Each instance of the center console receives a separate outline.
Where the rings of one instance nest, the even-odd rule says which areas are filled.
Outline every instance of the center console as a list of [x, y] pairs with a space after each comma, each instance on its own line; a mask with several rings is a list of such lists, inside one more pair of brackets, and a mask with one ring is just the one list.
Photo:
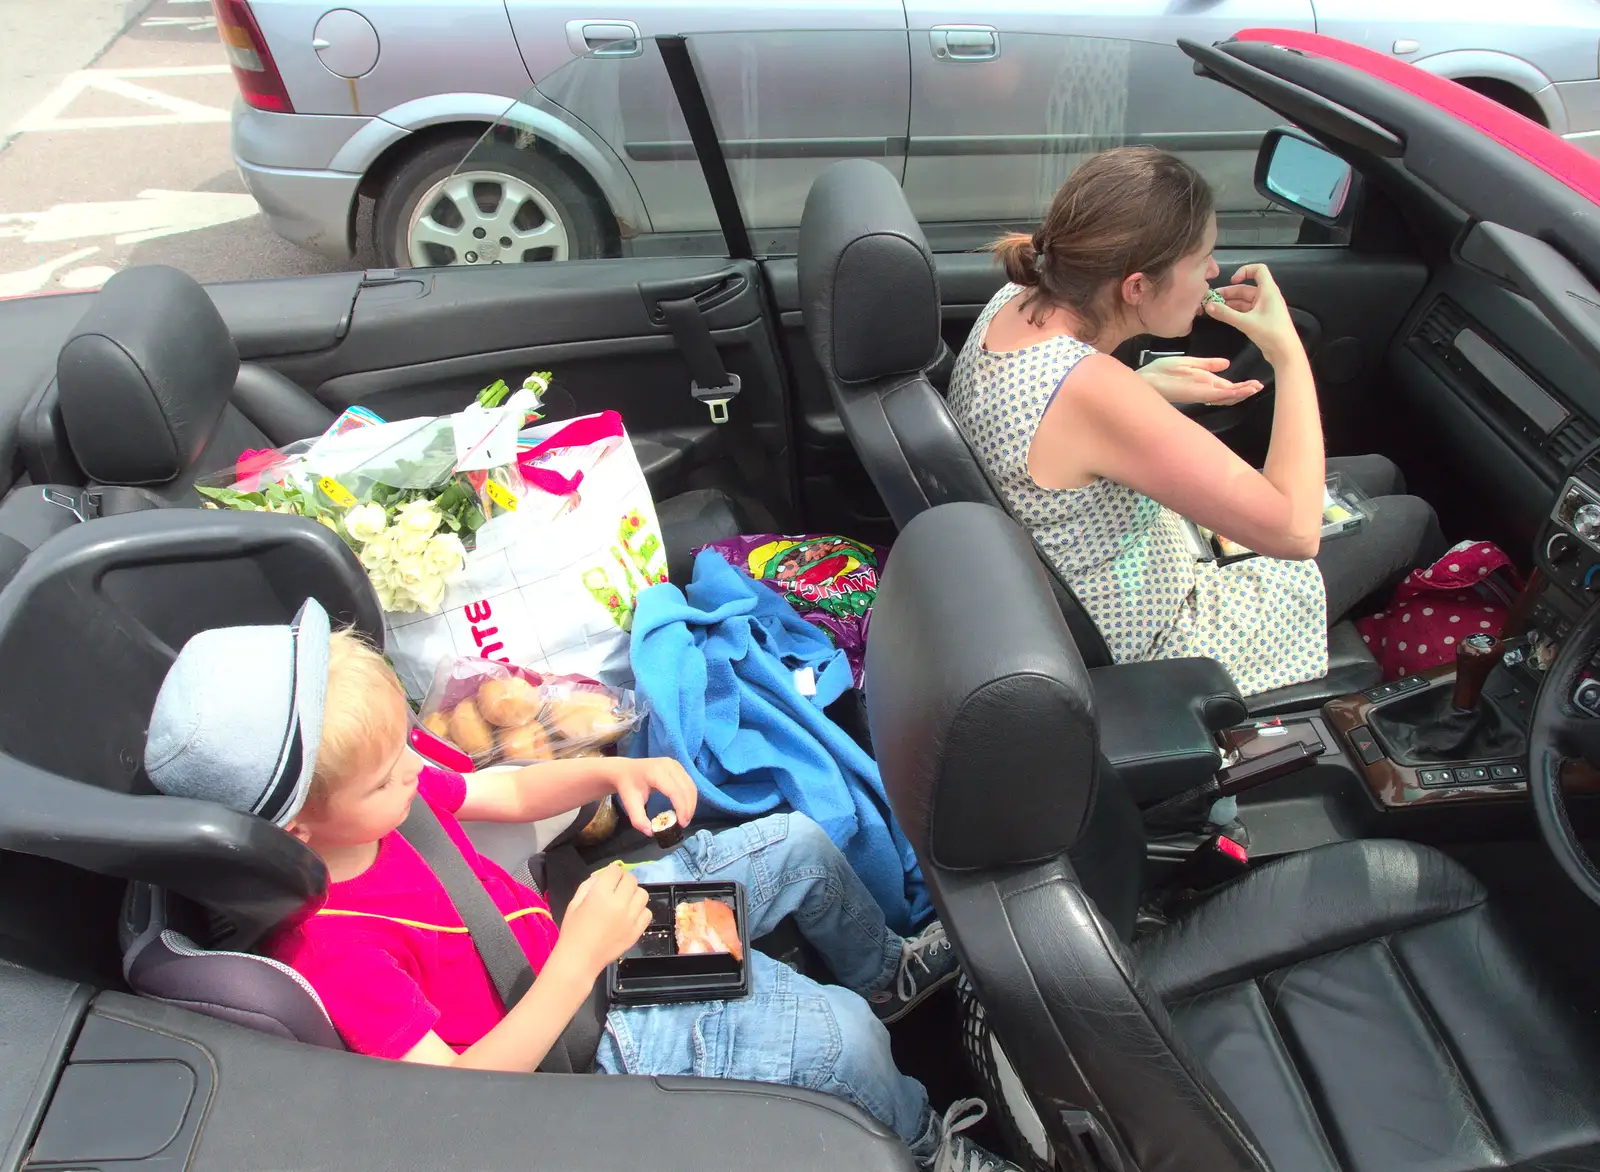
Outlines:
[[[1600, 458], [1562, 485], [1541, 528], [1534, 551], [1534, 570], [1499, 635], [1481, 630], [1455, 643], [1456, 661], [1332, 700], [1319, 708], [1252, 720], [1223, 669], [1211, 660], [1170, 660], [1093, 670], [1103, 755], [1121, 776], [1142, 812], [1149, 844], [1148, 861], [1157, 872], [1183, 867], [1220, 833], [1241, 838], [1254, 862], [1343, 839], [1388, 835], [1429, 837], [1501, 833], [1507, 806], [1527, 807], [1530, 726], [1536, 699], [1563, 642], [1600, 597]], [[1580, 762], [1565, 767], [1562, 784], [1569, 795], [1600, 794], [1600, 769]], [[1599, 665], [1579, 676], [1568, 702], [1600, 718]]]
[[[1429, 804], [1470, 802], [1521, 796], [1528, 788], [1527, 732], [1535, 699], [1560, 646], [1581, 616], [1600, 600], [1600, 468], [1569, 478], [1558, 493], [1535, 544], [1535, 570], [1502, 638], [1484, 640], [1493, 652], [1481, 673], [1482, 687], [1476, 691], [1462, 679], [1469, 650], [1464, 640], [1459, 661], [1329, 702], [1321, 715], [1349, 752], [1380, 809], [1392, 810]], [[1600, 791], [1600, 771], [1581, 763], [1569, 766], [1563, 778], [1567, 791], [1576, 793]], [[1600, 682], [1585, 675], [1570, 698], [1575, 707], [1600, 713]], [[1451, 720], [1474, 723], [1471, 735], [1450, 737]]]

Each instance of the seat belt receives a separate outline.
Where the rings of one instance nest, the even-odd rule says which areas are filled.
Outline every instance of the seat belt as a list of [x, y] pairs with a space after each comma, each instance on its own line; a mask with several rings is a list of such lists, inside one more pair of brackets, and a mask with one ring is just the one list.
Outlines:
[[708, 406], [713, 424], [725, 424], [729, 420], [728, 404], [741, 393], [741, 381], [738, 375], [729, 373], [720, 358], [708, 324], [697, 301], [692, 296], [673, 300], [659, 300], [657, 304], [690, 371], [692, 397]]
[[729, 405], [742, 391], [741, 377], [725, 368], [700, 304], [691, 297], [655, 301], [690, 372], [692, 397], [706, 406], [728, 453], [749, 489], [760, 497], [764, 480], [771, 479], [773, 463], [756, 438], [753, 426], [747, 421], [730, 424]]
[[[506, 920], [430, 805], [420, 798], [412, 801], [409, 814], [398, 830], [434, 872], [462, 921], [507, 1012], [513, 1008], [534, 982], [532, 967]], [[591, 1071], [603, 1027], [605, 1007], [603, 980], [597, 980], [584, 1005], [580, 1007], [537, 1068], [544, 1073], [570, 1073]]]

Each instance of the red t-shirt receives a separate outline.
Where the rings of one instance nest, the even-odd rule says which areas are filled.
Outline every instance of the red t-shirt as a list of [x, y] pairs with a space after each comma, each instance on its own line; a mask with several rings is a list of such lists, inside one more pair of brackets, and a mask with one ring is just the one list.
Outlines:
[[[402, 1058], [431, 1030], [459, 1052], [482, 1038], [503, 1016], [503, 1009], [487, 972], [444, 887], [413, 847], [396, 831], [381, 840], [375, 862], [357, 878], [331, 884], [325, 902], [314, 915], [267, 941], [267, 953], [297, 970], [319, 994], [334, 1025], [351, 1050], [379, 1057]], [[461, 775], [427, 766], [419, 777], [418, 799], [428, 802], [509, 923], [537, 974], [553, 948], [559, 931], [544, 899], [477, 852], [453, 815], [465, 800], [466, 786]]]

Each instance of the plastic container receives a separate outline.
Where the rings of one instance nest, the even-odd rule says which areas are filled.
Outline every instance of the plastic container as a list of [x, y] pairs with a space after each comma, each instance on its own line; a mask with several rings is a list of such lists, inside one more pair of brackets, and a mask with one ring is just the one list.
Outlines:
[[[1373, 513], [1372, 501], [1357, 486], [1346, 481], [1342, 474], [1334, 473], [1325, 479], [1322, 538], [1327, 539], [1354, 531], [1366, 523]], [[1187, 520], [1185, 524], [1192, 553], [1198, 561], [1215, 561], [1223, 565], [1257, 556], [1254, 551], [1211, 532]]]
[[1327, 478], [1325, 489], [1322, 537], [1327, 538], [1354, 531], [1366, 523], [1373, 511], [1371, 500], [1355, 485], [1346, 481], [1341, 474], [1335, 473]]
[[[665, 1003], [736, 999], [749, 994], [749, 935], [745, 888], [741, 883], [708, 881], [640, 885], [648, 894], [652, 922], [634, 948], [607, 968], [607, 995], [612, 1004], [628, 1006]], [[732, 906], [738, 930], [741, 955], [737, 960], [729, 953], [678, 955], [675, 928], [675, 909], [680, 902], [711, 898], [721, 900]]]

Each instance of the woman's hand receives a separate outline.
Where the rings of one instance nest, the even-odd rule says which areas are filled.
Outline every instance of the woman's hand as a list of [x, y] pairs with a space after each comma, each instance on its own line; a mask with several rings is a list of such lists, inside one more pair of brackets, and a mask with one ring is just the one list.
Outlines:
[[646, 835], [651, 834], [650, 821], [645, 808], [652, 792], [658, 792], [665, 796], [673, 808], [680, 826], [687, 827], [693, 817], [697, 800], [697, 789], [681, 764], [670, 758], [635, 759], [618, 757], [606, 762], [615, 791], [633, 826]]
[[1228, 359], [1179, 355], [1157, 358], [1135, 372], [1147, 381], [1168, 401], [1174, 404], [1200, 404], [1223, 406], [1236, 403], [1261, 391], [1264, 384], [1254, 379], [1237, 384], [1219, 376], [1231, 364]]
[[587, 973], [598, 973], [633, 947], [651, 922], [647, 894], [630, 872], [619, 865], [609, 865], [589, 876], [574, 893], [563, 918], [556, 948]]
[[1304, 351], [1287, 305], [1267, 266], [1263, 264], [1251, 264], [1241, 268], [1232, 276], [1233, 284], [1216, 291], [1223, 300], [1209, 298], [1203, 304], [1208, 315], [1235, 327], [1256, 344], [1274, 367], [1298, 355], [1304, 358]]

